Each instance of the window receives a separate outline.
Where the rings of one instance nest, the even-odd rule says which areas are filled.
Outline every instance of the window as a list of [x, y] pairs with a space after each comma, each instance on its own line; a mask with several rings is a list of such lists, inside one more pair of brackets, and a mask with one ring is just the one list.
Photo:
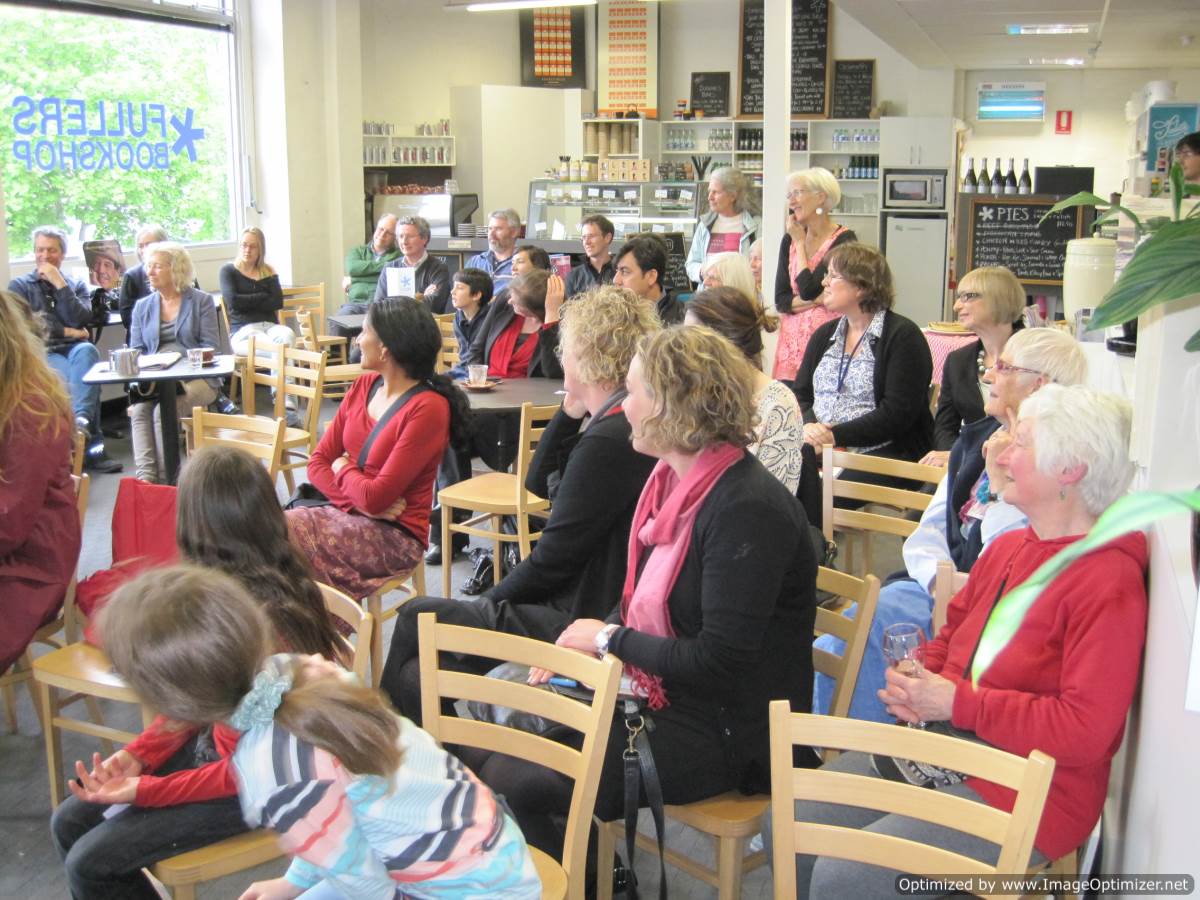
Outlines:
[[30, 229], [42, 224], [60, 225], [71, 235], [70, 252], [77, 253], [81, 241], [113, 237], [129, 250], [139, 224], [160, 222], [173, 239], [188, 242], [232, 240], [239, 224], [238, 131], [234, 26], [231, 0], [203, 0], [185, 3], [137, 1], [89, 10], [86, 3], [40, 5], [0, 3], [0, 22], [6, 51], [0, 55], [0, 147], [10, 256], [18, 258], [31, 255]]

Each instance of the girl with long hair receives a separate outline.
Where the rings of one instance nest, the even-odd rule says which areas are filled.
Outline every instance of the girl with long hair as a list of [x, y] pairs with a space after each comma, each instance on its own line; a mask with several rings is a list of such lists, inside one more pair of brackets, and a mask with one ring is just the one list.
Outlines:
[[73, 434], [71, 405], [65, 385], [46, 360], [44, 344], [28, 305], [16, 294], [0, 290], [0, 609], [5, 623], [0, 632], [0, 674], [6, 671], [24, 652], [37, 629], [57, 615], [78, 559], [81, 539], [70, 457]]
[[400, 896], [439, 897], [529, 898], [540, 896], [540, 883], [520, 831], [488, 788], [421, 729], [394, 713], [379, 693], [356, 683], [321, 657], [272, 653], [271, 629], [261, 609], [235, 580], [209, 570], [183, 566], [147, 573], [121, 589], [101, 614], [100, 629], [115, 667], [146, 703], [178, 720], [201, 725], [227, 721], [242, 732], [233, 759], [242, 811], [248, 824], [277, 830], [283, 849], [295, 857], [285, 877], [251, 885], [243, 898], [293, 898], [311, 889], [320, 896]]

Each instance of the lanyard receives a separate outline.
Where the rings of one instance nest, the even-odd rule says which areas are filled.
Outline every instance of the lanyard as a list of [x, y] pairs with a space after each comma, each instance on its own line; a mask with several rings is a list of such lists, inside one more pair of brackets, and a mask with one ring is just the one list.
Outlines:
[[866, 329], [861, 335], [848, 356], [845, 351], [845, 341], [843, 345], [841, 357], [839, 361], [838, 376], [836, 392], [840, 394], [851, 363], [858, 350], [867, 334], [869, 329]]

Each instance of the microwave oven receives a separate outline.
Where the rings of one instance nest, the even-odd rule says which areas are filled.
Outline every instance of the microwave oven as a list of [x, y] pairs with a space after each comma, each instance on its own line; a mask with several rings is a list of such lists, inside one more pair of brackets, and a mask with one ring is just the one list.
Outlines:
[[887, 170], [883, 176], [883, 207], [894, 209], [944, 209], [946, 200], [946, 183], [947, 175], [945, 170]]

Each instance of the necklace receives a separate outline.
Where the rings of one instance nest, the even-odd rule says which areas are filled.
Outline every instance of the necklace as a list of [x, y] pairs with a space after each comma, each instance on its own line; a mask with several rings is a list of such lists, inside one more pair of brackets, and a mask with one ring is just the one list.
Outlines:
[[986, 371], [986, 368], [984, 364], [985, 356], [985, 350], [982, 345], [978, 353], [977, 360], [978, 373], [981, 380]]
[[[839, 361], [837, 386], [835, 391], [839, 394], [842, 393], [844, 382], [849, 370], [852, 361], [867, 334], [868, 329], [865, 329], [859, 337], [848, 357], [845, 352], [846, 342], [843, 343], [841, 359]], [[848, 330], [846, 336], [848, 338]]]

